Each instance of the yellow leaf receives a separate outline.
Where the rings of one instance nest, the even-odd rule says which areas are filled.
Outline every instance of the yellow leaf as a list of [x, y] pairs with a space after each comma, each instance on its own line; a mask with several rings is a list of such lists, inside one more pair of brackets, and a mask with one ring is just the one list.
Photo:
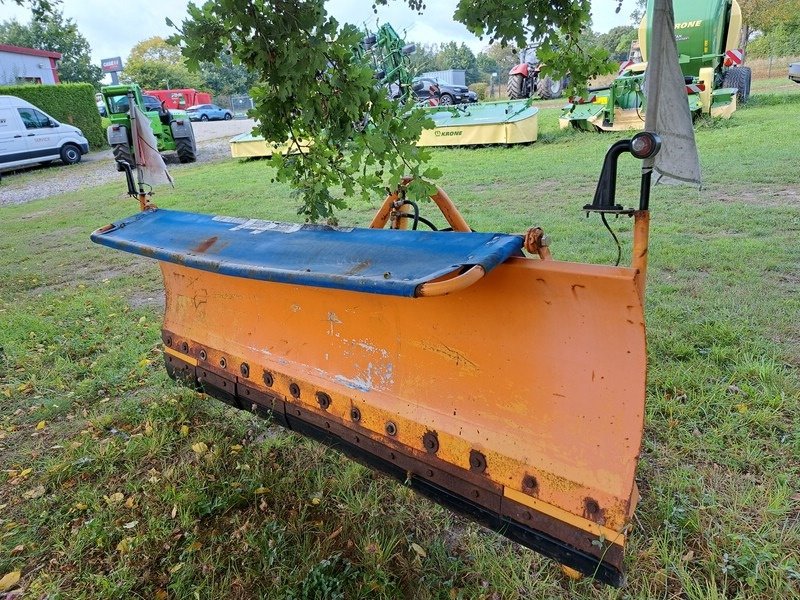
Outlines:
[[32, 472], [32, 468], [26, 468], [19, 472], [18, 476], [22, 478], [22, 477], [26, 477]]
[[145, 367], [151, 364], [151, 360], [145, 358], [139, 361], [139, 366], [141, 367]]
[[743, 403], [741, 403], [736, 405], [736, 407], [739, 413], [744, 413], [748, 411], [748, 405]]
[[125, 507], [129, 509], [133, 508], [135, 504], [135, 500], [134, 496], [130, 496], [125, 502]]
[[424, 558], [427, 556], [426, 552], [421, 546], [416, 543], [412, 543], [411, 546], [412, 549], [419, 557]]
[[259, 487], [255, 489], [254, 493], [257, 494], [264, 494], [270, 492], [269, 488], [265, 487]]
[[35, 499], [39, 498], [45, 494], [45, 489], [44, 485], [40, 485], [27, 491], [23, 495], [23, 499]]
[[169, 569], [170, 574], [175, 574], [183, 568], [184, 564], [183, 562], [179, 563], [178, 563]]
[[14, 587], [18, 582], [21, 577], [21, 571], [13, 571], [4, 575], [0, 580], [0, 592], [4, 592]]
[[231, 452], [234, 453], [238, 452], [242, 450], [242, 446], [238, 444], [235, 444], [230, 447]]
[[111, 506], [121, 503], [124, 499], [124, 494], [120, 492], [116, 492], [108, 496], [103, 496], [108, 505]]
[[167, 600], [169, 596], [167, 592], [162, 589], [160, 589], [156, 591], [155, 596], [155, 600]]
[[79, 502], [75, 502], [74, 507], [78, 510], [83, 511], [88, 509], [88, 505], [84, 503]]
[[180, 435], [183, 437], [187, 437], [189, 433], [189, 427], [186, 425], [182, 425], [180, 429]]
[[314, 505], [318, 505], [321, 503], [321, 499], [317, 496], [316, 496], [311, 499], [311, 503]]
[[135, 538], [129, 537], [124, 538], [117, 544], [116, 549], [120, 554], [125, 554], [129, 552], [131, 548], [131, 543]]
[[46, 421], [42, 420], [36, 426], [36, 430], [38, 431], [43, 430], [46, 426]]
[[194, 551], [198, 550], [202, 547], [202, 543], [198, 541], [196, 541], [189, 545], [188, 550], [190, 551]]
[[3, 390], [3, 394], [8, 398], [10, 398], [12, 393], [10, 388], [6, 388]]
[[208, 446], [203, 442], [194, 443], [191, 447], [193, 451], [199, 455], [201, 455], [205, 453], [209, 450]]

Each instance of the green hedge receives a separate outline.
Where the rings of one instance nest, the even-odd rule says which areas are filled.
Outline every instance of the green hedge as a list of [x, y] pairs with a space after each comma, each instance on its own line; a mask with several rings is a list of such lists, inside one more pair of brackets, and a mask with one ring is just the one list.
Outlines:
[[87, 139], [91, 148], [96, 149], [106, 146], [106, 137], [101, 122], [95, 99], [95, 91], [92, 85], [79, 83], [66, 83], [68, 84], [47, 85], [0, 86], [0, 95], [9, 95], [18, 97], [27, 101], [44, 111], [60, 122], [66, 123], [79, 128]]

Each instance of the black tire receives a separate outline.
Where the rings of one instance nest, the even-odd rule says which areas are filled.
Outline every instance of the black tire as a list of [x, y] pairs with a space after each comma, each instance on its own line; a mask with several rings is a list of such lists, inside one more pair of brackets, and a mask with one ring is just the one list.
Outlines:
[[225, 113], [224, 117], [225, 118], [223, 119], [227, 121], [232, 119], [232, 117], [231, 113]]
[[206, 114], [202, 114], [200, 118], [201, 121], [208, 121], [209, 119], [208, 115]]
[[134, 162], [133, 157], [130, 146], [127, 144], [116, 144], [112, 146], [112, 152], [116, 163], [117, 162], [124, 162], [134, 167]]
[[520, 74], [516, 74], [509, 77], [507, 84], [507, 95], [510, 100], [524, 99], [524, 77]]
[[550, 76], [540, 79], [537, 88], [537, 92], [540, 98], [547, 100], [561, 97], [563, 93], [563, 80], [553, 80]]
[[731, 67], [725, 74], [723, 80], [723, 87], [733, 88], [737, 89], [736, 97], [738, 103], [745, 104], [749, 99], [752, 75], [750, 67]]
[[446, 106], [452, 105], [455, 104], [453, 96], [449, 94], [445, 93], [440, 96], [439, 101], [439, 105]]
[[69, 165], [79, 163], [81, 160], [81, 149], [75, 144], [68, 143], [61, 147], [60, 155], [61, 161], [65, 164]]
[[190, 137], [180, 138], [175, 138], [176, 146], [176, 150], [180, 163], [189, 163], [197, 161], [197, 150], [193, 130], [190, 129], [191, 133]]

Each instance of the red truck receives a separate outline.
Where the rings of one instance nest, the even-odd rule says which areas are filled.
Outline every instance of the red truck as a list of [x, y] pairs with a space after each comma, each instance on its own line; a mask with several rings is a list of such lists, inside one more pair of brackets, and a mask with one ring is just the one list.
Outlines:
[[210, 93], [199, 91], [195, 89], [173, 89], [169, 90], [147, 90], [143, 93], [154, 96], [165, 103], [165, 107], [169, 109], [184, 109], [199, 104], [206, 104], [211, 103], [212, 97]]

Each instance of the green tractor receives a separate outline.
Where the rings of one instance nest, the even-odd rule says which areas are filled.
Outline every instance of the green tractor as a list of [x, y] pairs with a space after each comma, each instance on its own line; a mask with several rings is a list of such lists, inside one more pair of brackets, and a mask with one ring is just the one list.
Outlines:
[[197, 149], [191, 122], [186, 112], [178, 110], [166, 110], [160, 102], [148, 102], [149, 97], [143, 95], [140, 87], [136, 84], [104, 86], [100, 89], [111, 125], [107, 129], [107, 140], [113, 151], [115, 160], [134, 165], [129, 99], [129, 94], [133, 95], [134, 100], [139, 109], [148, 117], [158, 145], [158, 152], [175, 151], [181, 163], [195, 162], [197, 154]]
[[[675, 34], [680, 63], [685, 79], [687, 98], [692, 114], [696, 116], [703, 114], [728, 119], [736, 109], [738, 103], [745, 103], [749, 97], [751, 76], [750, 68], [740, 66], [743, 53], [737, 48], [742, 22], [742, 12], [736, 0], [674, 0]], [[643, 129], [646, 101], [643, 91], [647, 62], [635, 63], [629, 60], [621, 66], [619, 75], [609, 86], [590, 89], [587, 96], [574, 98], [564, 107], [560, 120], [561, 128], [575, 128], [590, 131], [599, 130], [603, 131]], [[639, 27], [639, 44], [643, 61], [647, 60], [648, 45], [652, 31], [648, 24], [653, 22], [653, 0], [648, 0], [646, 15]]]

